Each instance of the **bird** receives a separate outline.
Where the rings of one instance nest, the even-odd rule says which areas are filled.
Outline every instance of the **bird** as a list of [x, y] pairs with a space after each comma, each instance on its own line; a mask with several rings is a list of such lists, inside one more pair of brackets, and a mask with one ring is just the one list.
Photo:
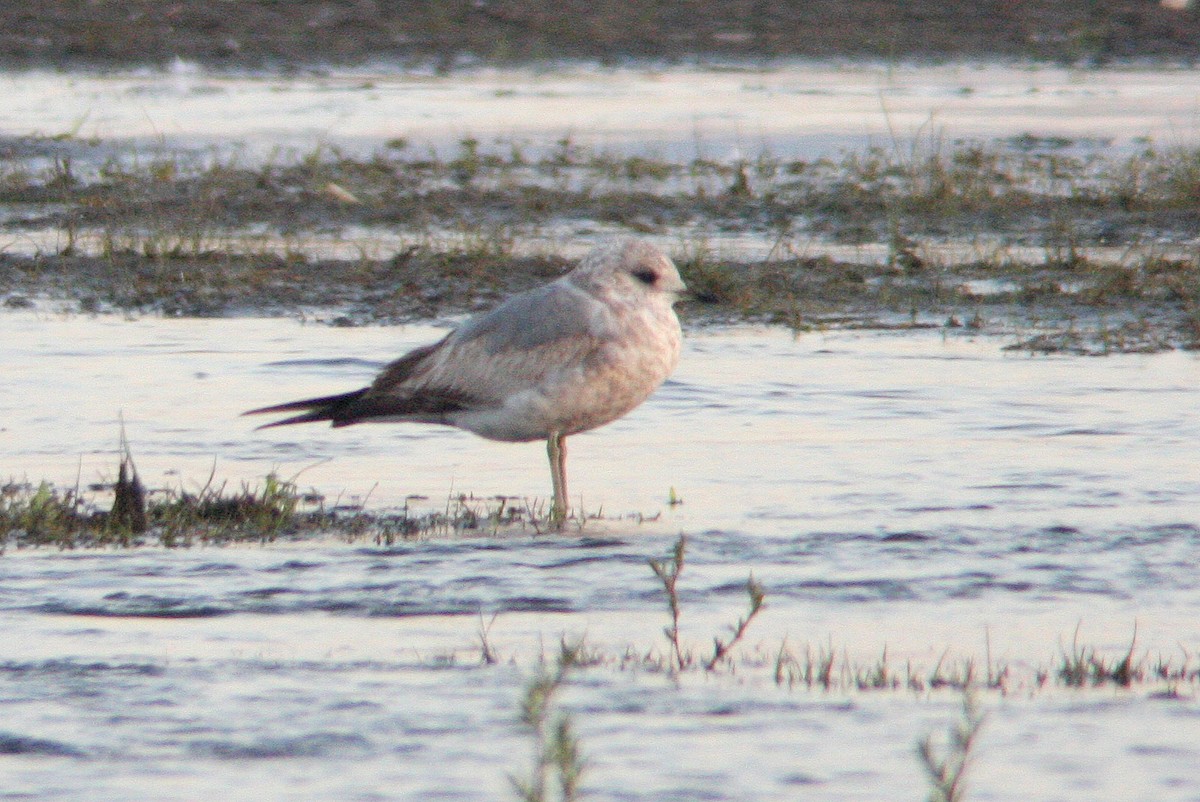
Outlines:
[[489, 311], [472, 316], [434, 343], [420, 346], [386, 365], [369, 386], [347, 392], [258, 408], [242, 414], [299, 413], [257, 428], [329, 421], [334, 428], [368, 422], [406, 422], [449, 425], [491, 440], [510, 442], [545, 440], [552, 479], [551, 523], [560, 527], [568, 516], [566, 437], [614, 422], [640, 405], [667, 379], [679, 362], [683, 333], [673, 305], [687, 288], [672, 260], [652, 244], [632, 237], [604, 241], [584, 256], [574, 269], [552, 282], [511, 297]]

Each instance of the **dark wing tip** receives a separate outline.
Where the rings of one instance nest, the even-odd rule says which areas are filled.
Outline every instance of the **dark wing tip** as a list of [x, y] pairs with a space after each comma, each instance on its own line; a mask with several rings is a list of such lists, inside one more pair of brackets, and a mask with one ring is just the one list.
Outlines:
[[[316, 422], [330, 419], [328, 415], [323, 414], [319, 411], [304, 414], [266, 423], [255, 427], [255, 431], [289, 425], [310, 422]], [[241, 413], [245, 415], [255, 414], [259, 412], [266, 412], [270, 410], [256, 410], [251, 412]]]
[[336, 395], [301, 400], [249, 410], [241, 413], [242, 416], [302, 411], [301, 414], [264, 424], [255, 428], [262, 429], [308, 422], [333, 421], [334, 425], [351, 423], [340, 414], [347, 405], [357, 400], [367, 391], [363, 389]]

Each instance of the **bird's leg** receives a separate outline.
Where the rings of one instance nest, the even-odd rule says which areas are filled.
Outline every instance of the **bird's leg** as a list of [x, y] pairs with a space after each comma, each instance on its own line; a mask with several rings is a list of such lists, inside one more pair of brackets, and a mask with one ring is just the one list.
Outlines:
[[553, 432], [547, 437], [547, 451], [550, 464], [554, 499], [550, 516], [551, 522], [558, 526], [562, 525], [566, 520], [568, 509], [565, 467], [566, 455], [565, 438], [561, 433]]

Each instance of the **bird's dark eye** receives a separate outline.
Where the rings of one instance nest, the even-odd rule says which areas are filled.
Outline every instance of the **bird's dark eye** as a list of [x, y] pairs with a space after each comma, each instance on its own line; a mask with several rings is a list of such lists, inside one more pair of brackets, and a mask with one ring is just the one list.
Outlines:
[[654, 284], [656, 277], [655, 272], [649, 269], [640, 269], [632, 272], [632, 275], [641, 282], [649, 286]]

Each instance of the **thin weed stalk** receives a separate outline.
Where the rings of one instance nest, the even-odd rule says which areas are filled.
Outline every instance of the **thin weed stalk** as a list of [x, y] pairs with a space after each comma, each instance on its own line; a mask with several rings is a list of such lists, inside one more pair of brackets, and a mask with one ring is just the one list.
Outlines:
[[680, 641], [680, 623], [681, 609], [677, 586], [679, 576], [683, 570], [686, 550], [686, 536], [681, 534], [674, 546], [671, 557], [666, 560], [649, 559], [648, 564], [662, 584], [665, 592], [671, 621], [670, 625], [664, 628], [664, 633], [670, 645], [673, 671], [685, 670], [690, 662], [690, 655], [685, 656]]
[[480, 659], [483, 664], [488, 665], [493, 665], [497, 663], [499, 659], [496, 652], [491, 643], [490, 638], [490, 632], [496, 621], [499, 614], [498, 612], [492, 614], [491, 618], [485, 622], [482, 609], [480, 609], [477, 636], [480, 643]]
[[747, 591], [749, 598], [749, 610], [746, 616], [739, 618], [737, 624], [731, 628], [733, 632], [732, 638], [727, 642], [718, 637], [714, 637], [714, 652], [712, 657], [705, 665], [706, 671], [713, 671], [727, 656], [730, 651], [743, 637], [751, 622], [764, 606], [765, 593], [762, 587], [751, 574], [747, 582]]
[[[671, 623], [663, 631], [668, 641], [670, 650], [669, 660], [672, 674], [688, 669], [693, 659], [690, 650], [685, 650], [682, 644], [680, 626], [681, 606], [677, 582], [684, 568], [686, 551], [686, 536], [681, 534], [674, 546], [670, 557], [664, 560], [649, 559], [648, 564], [664, 588]], [[742, 640], [750, 624], [764, 606], [765, 592], [751, 573], [745, 586], [749, 597], [749, 612], [730, 627], [732, 635], [728, 641], [718, 637], [713, 637], [714, 647], [712, 656], [702, 664], [709, 673], [728, 660], [731, 649]], [[784, 659], [782, 649], [779, 661]], [[777, 666], [777, 671], [781, 672], [783, 667]]]

